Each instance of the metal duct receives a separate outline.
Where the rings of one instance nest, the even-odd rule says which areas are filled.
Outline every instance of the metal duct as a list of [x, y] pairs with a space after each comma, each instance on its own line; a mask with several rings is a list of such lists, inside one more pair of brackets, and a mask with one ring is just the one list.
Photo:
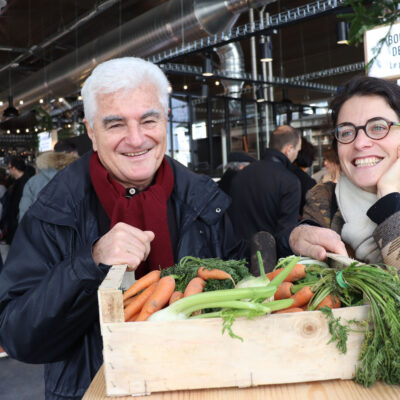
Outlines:
[[[223, 73], [230, 77], [239, 78], [243, 76], [244, 70], [244, 61], [243, 52], [240, 43], [236, 42], [214, 49], [218, 55], [220, 59], [221, 64], [220, 69], [225, 72]], [[226, 94], [231, 97], [240, 98], [241, 96], [241, 91], [243, 84], [243, 82], [223, 80], [222, 83], [224, 85]]]
[[[194, 0], [190, 1], [172, 0], [156, 7], [57, 60], [24, 80], [14, 85], [12, 90], [15, 101], [24, 100], [24, 107], [30, 106], [38, 101], [41, 97], [54, 96], [66, 96], [79, 90], [81, 84], [96, 64], [111, 58], [123, 56], [136, 56], [145, 57], [158, 52], [169, 47], [174, 47], [181, 43], [194, 40], [213, 32], [217, 28], [221, 32], [234, 24], [240, 13], [251, 7], [256, 7], [270, 3], [277, 0], [261, 0], [257, 1], [245, 0]], [[9, 90], [0, 93], [0, 99], [8, 96]]]

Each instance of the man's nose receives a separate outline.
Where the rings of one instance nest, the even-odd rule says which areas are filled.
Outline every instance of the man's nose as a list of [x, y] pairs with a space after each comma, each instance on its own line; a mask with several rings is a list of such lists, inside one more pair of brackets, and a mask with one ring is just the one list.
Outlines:
[[139, 147], [143, 142], [144, 140], [144, 136], [142, 132], [138, 123], [132, 123], [128, 125], [128, 130], [126, 138], [126, 142], [130, 144], [135, 147]]

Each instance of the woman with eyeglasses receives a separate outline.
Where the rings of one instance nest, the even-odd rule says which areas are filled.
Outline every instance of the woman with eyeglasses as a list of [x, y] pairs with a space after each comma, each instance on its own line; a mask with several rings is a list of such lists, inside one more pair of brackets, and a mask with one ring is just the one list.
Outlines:
[[350, 79], [331, 102], [333, 131], [334, 139], [333, 145], [337, 152], [341, 168], [341, 173], [337, 183], [329, 182], [318, 184], [308, 194], [303, 216], [305, 220], [292, 231], [289, 238], [289, 244], [292, 252], [322, 260], [326, 257], [326, 251], [350, 256], [367, 263], [384, 263], [400, 267], [400, 86], [387, 80], [363, 76]]

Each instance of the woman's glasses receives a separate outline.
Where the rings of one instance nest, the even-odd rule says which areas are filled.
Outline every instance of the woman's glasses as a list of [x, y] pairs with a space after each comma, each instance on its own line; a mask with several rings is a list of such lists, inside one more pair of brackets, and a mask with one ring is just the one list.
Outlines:
[[380, 140], [387, 136], [391, 127], [393, 126], [400, 126], [400, 123], [398, 122], [389, 121], [381, 117], [375, 117], [367, 121], [365, 125], [361, 126], [356, 126], [353, 124], [348, 122], [338, 125], [334, 130], [334, 135], [338, 142], [343, 144], [347, 144], [351, 143], [355, 140], [360, 129], [363, 129], [368, 137], [374, 140]]

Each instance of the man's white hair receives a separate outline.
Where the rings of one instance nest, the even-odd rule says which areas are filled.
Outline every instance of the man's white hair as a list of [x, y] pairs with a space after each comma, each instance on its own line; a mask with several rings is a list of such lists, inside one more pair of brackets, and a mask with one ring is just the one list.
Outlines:
[[81, 91], [85, 116], [92, 130], [97, 109], [97, 94], [102, 93], [113, 93], [122, 90], [132, 90], [143, 84], [150, 84], [154, 86], [158, 93], [159, 100], [167, 117], [168, 113], [169, 95], [169, 82], [163, 71], [156, 65], [140, 58], [132, 57], [125, 57], [108, 60], [95, 67], [90, 75], [85, 81]]

